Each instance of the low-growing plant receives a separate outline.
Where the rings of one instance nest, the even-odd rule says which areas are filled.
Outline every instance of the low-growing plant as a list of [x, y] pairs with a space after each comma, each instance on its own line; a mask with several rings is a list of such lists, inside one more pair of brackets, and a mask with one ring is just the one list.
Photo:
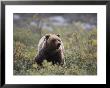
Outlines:
[[[37, 54], [37, 46], [40, 36], [39, 38], [39, 33], [33, 33], [31, 30], [27, 29], [14, 29], [14, 45], [13, 43], [14, 51], [13, 49], [14, 57], [13, 61], [14, 60], [13, 70], [14, 75], [96, 75], [97, 73], [97, 31], [98, 30], [94, 29], [88, 31], [81, 28], [80, 24], [77, 24], [76, 27], [77, 27], [76, 29], [74, 28], [75, 24], [73, 24], [73, 25], [66, 28], [67, 27], [54, 27], [54, 30], [51, 32], [53, 33], [57, 33], [61, 35], [62, 41], [63, 41], [65, 50], [64, 55], [65, 60], [66, 64], [62, 66], [58, 65], [52, 65], [52, 63], [45, 60], [43, 62], [43, 67], [38, 66], [34, 59]], [[48, 32], [48, 30], [42, 30], [43, 35], [47, 33], [51, 33], [50, 31]]]

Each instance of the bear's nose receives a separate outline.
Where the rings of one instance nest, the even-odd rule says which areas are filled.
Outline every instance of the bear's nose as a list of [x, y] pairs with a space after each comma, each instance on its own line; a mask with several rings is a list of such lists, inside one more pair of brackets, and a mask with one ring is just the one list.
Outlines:
[[58, 48], [61, 44], [62, 43], [58, 43], [57, 47], [58, 45]]

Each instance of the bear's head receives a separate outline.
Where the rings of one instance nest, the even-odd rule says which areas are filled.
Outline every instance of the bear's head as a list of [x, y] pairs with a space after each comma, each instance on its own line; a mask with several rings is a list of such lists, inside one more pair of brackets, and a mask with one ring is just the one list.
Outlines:
[[59, 33], [58, 35], [52, 34], [46, 34], [45, 36], [46, 42], [46, 46], [50, 49], [54, 49], [52, 50], [59, 49], [60, 45], [61, 47], [61, 41]]

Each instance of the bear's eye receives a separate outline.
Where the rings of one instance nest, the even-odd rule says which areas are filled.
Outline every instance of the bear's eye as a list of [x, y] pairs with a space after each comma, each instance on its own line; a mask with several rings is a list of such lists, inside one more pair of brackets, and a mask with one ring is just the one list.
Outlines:
[[58, 41], [60, 42], [59, 38]]

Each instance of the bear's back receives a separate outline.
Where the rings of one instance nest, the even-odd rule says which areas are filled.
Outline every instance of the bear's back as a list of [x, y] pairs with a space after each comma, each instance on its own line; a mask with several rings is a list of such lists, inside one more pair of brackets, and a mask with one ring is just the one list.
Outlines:
[[44, 35], [39, 41], [38, 46], [38, 52], [42, 50], [40, 49], [43, 49], [45, 45], [46, 42], [45, 37]]

